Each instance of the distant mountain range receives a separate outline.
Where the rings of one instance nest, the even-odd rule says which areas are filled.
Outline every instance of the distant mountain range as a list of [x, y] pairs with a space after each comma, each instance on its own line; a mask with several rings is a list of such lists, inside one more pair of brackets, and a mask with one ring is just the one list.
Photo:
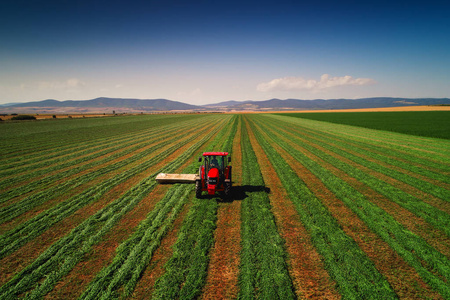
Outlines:
[[119, 108], [130, 108], [147, 111], [159, 111], [182, 110], [189, 110], [198, 109], [201, 107], [180, 102], [163, 99], [135, 99], [113, 98], [108, 98], [103, 97], [90, 100], [75, 100], [59, 101], [51, 99], [35, 102], [31, 102], [15, 104], [8, 104], [8, 107], [37, 107], [42, 108], [46, 107], [61, 108], [65, 107], [78, 108], [108, 108], [112, 107]]
[[241, 102], [237, 101], [228, 101], [214, 104], [206, 105], [206, 107], [213, 108], [219, 108], [223, 107], [228, 109], [237, 110], [250, 110], [254, 109], [261, 110], [323, 110], [346, 109], [373, 108], [408, 106], [430, 105], [445, 104], [450, 104], [450, 98], [402, 98], [378, 97], [376, 98], [344, 99], [332, 99], [326, 100], [322, 99], [310, 100], [288, 99], [284, 100], [277, 99], [273, 99], [262, 101], [245, 101]]
[[192, 105], [181, 102], [164, 99], [140, 99], [108, 98], [102, 97], [90, 100], [75, 100], [59, 101], [50, 99], [43, 101], [0, 105], [0, 112], [12, 112], [16, 110], [21, 113], [24, 112], [47, 113], [68, 112], [100, 112], [112, 110], [119, 112], [184, 111], [242, 111], [299, 110], [322, 110], [372, 108], [427, 105], [450, 104], [450, 98], [396, 98], [386, 97], [351, 99], [332, 99], [326, 100], [322, 99], [310, 100], [289, 99], [283, 100], [277, 99], [273, 99], [262, 101], [229, 101], [200, 106]]

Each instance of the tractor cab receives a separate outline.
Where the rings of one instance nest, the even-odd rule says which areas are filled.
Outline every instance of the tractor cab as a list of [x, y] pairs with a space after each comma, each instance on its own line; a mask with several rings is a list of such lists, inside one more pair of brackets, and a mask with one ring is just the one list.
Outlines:
[[[199, 176], [196, 182], [196, 195], [199, 199], [203, 191], [208, 191], [208, 195], [213, 195], [217, 191], [224, 191], [227, 196], [230, 192], [231, 186], [231, 166], [227, 166], [231, 159], [228, 155], [228, 152], [203, 152], [204, 163], [200, 167], [199, 172]], [[202, 157], [200, 157], [198, 162], [202, 162]]]

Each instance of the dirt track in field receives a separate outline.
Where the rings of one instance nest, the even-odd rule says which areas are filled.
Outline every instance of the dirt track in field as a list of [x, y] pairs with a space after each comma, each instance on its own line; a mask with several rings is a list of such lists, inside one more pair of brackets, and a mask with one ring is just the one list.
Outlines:
[[[202, 299], [232, 299], [237, 297], [238, 293], [239, 255], [241, 248], [241, 238], [240, 234], [241, 224], [241, 200], [233, 199], [229, 202], [225, 202], [219, 203], [218, 214], [217, 227], [214, 234], [214, 244], [210, 252], [211, 259], [208, 268], [208, 273], [205, 286], [203, 290]], [[242, 184], [241, 180], [242, 164], [241, 141], [241, 130], [239, 125], [233, 142], [232, 163], [233, 168], [232, 176], [234, 188]]]

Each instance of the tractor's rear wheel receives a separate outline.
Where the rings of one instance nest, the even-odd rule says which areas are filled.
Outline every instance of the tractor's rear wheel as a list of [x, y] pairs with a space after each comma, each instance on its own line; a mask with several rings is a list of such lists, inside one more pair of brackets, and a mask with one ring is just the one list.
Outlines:
[[202, 194], [202, 189], [201, 182], [202, 181], [198, 180], [196, 182], [196, 198], [201, 198]]

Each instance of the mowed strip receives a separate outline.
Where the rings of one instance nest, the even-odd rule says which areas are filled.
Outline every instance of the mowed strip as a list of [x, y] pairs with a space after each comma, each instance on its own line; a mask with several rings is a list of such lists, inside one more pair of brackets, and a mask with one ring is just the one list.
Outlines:
[[337, 221], [345, 233], [354, 240], [357, 244], [372, 261], [379, 272], [384, 275], [397, 295], [401, 298], [421, 298], [426, 297], [438, 299], [441, 297], [435, 292], [422, 280], [414, 269], [410, 266], [392, 249], [378, 236], [374, 233], [339, 199], [324, 184], [320, 179], [282, 148], [273, 144], [276, 150], [295, 171], [296, 175], [303, 181], [311, 192], [322, 202]]
[[[446, 167], [439, 163], [438, 160], [433, 161], [427, 160], [428, 164], [416, 162], [419, 157], [416, 157], [409, 155], [405, 152], [399, 152], [393, 151], [387, 147], [378, 145], [371, 144], [370, 141], [364, 142], [358, 141], [340, 136], [336, 134], [326, 133], [302, 126], [296, 125], [295, 130], [322, 140], [327, 140], [334, 146], [338, 147], [343, 150], [350, 152], [355, 155], [360, 155], [364, 151], [365, 157], [370, 158], [386, 167], [402, 172], [417, 178], [448, 189], [450, 186], [450, 180], [446, 174]], [[439, 164], [439, 168], [434, 168], [429, 165], [431, 161], [434, 165]], [[447, 171], [450, 171], [448, 167]]]
[[[375, 199], [385, 208], [399, 206], [401, 211], [406, 211], [407, 214], [402, 216], [400, 220], [398, 212], [394, 214], [400, 222], [409, 228], [415, 229], [414, 232], [436, 247], [444, 254], [449, 252], [449, 244], [448, 233], [444, 230], [448, 227], [441, 222], [449, 222], [450, 220], [445, 211], [445, 206], [442, 208], [443, 212], [426, 204], [422, 204], [419, 200], [412, 197], [404, 193], [400, 193], [396, 190], [383, 183], [381, 184], [386, 187], [384, 192], [380, 193], [380, 179], [375, 176], [376, 182], [368, 181], [372, 172], [360, 166], [349, 160], [312, 143], [311, 136], [301, 137], [301, 145], [308, 148], [310, 153], [314, 153], [319, 157], [330, 163], [326, 167], [342, 178], [351, 178], [346, 174], [350, 174], [355, 179], [347, 179], [352, 185], [356, 189], [370, 199]], [[338, 164], [334, 163], [336, 160], [330, 162], [327, 157], [319, 154], [324, 153], [334, 158], [338, 158]], [[344, 162], [347, 164], [343, 166], [354, 166], [358, 171], [342, 168]], [[411, 212], [415, 214], [412, 219], [407, 219], [406, 216], [411, 215]], [[279, 130], [289, 136], [290, 134], [285, 130], [281, 128]], [[415, 228], [410, 227], [411, 221], [416, 225]], [[301, 136], [291, 135], [295, 139]], [[425, 219], [421, 218], [425, 215]], [[429, 223], [428, 225], [424, 221]], [[313, 146], [313, 148], [308, 147]]]
[[[324, 141], [301, 131], [300, 135], [304, 138], [304, 141], [309, 143], [314, 147], [330, 155], [337, 157], [341, 160], [356, 167], [366, 173], [400, 189], [406, 193], [410, 194], [421, 200], [437, 207], [442, 207], [447, 210], [450, 208], [450, 202], [445, 200], [450, 198], [450, 191], [446, 188], [412, 176], [404, 172], [398, 171], [370, 157], [370, 153], [364, 152], [364, 154], [342, 147], [333, 143], [328, 140]], [[444, 181], [447, 179], [440, 175], [440, 179]], [[441, 185], [446, 185], [443, 181]], [[296, 133], [291, 134], [295, 136]]]
[[[83, 221], [87, 217], [93, 214], [110, 202], [117, 198], [135, 184], [139, 178], [142, 179], [142, 176], [148, 176], [160, 168], [164, 166], [158, 159], [154, 159], [155, 167], [144, 168], [145, 172], [143, 174], [133, 173], [130, 178], [124, 177], [126, 180], [121, 183], [112, 181], [115, 185], [111, 186], [111, 189], [106, 189], [101, 185], [92, 187], [95, 197], [91, 199], [85, 196], [90, 194], [85, 191], [81, 194], [83, 200], [91, 200], [91, 203], [84, 207], [80, 205], [80, 201], [76, 201], [76, 205], [69, 205], [68, 208], [76, 208], [73, 212], [73, 217], [69, 219], [63, 217], [60, 210], [56, 210], [52, 216], [51, 210], [43, 213], [43, 218], [32, 219], [24, 223], [24, 225], [31, 222], [29, 231], [23, 230], [20, 226], [9, 232], [14, 239], [11, 246], [18, 245], [19, 242], [26, 243], [19, 251], [2, 259], [1, 267], [4, 272], [2, 272], [2, 282], [18, 271], [36, 258], [42, 251], [67, 233]], [[166, 152], [157, 152], [152, 155], [163, 157], [166, 154], [170, 154], [170, 149], [176, 150], [182, 145], [183, 141], [179, 143], [162, 150]], [[38, 227], [41, 222], [44, 228], [50, 228], [51, 224], [58, 224], [61, 226], [54, 226], [42, 234], [38, 234], [43, 230]], [[14, 231], [21, 232], [28, 232], [28, 236], [23, 234], [18, 238], [14, 238]], [[0, 240], [6, 239], [6, 234]], [[187, 140], [191, 137], [187, 135]], [[48, 218], [51, 222], [45, 220]], [[179, 155], [171, 157], [175, 158]], [[2, 250], [6, 250], [5, 246]]]
[[[75, 166], [67, 171], [41, 180], [34, 181], [25, 186], [23, 186], [2, 195], [1, 201], [7, 201], [15, 196], [27, 195], [24, 198], [20, 197], [20, 201], [15, 200], [7, 207], [0, 209], [0, 221], [5, 222], [19, 215], [25, 211], [35, 207], [57, 196], [61, 196], [68, 191], [92, 180], [121, 168], [131, 166], [133, 162], [137, 162], [144, 159], [159, 149], [171, 143], [174, 139], [168, 139], [170, 132], [169, 135], [158, 136], [145, 142], [110, 153], [110, 155], [106, 154], [99, 160], [95, 160], [82, 166]], [[26, 194], [30, 191], [34, 192], [30, 195]]]
[[[124, 166], [130, 164], [130, 161], [136, 161], [143, 158], [142, 156], [148, 154], [169, 142], [167, 138], [171, 137], [171, 133], [176, 132], [176, 129], [167, 128], [167, 131], [150, 136], [141, 140], [136, 140], [131, 143], [132, 147], [127, 147], [126, 142], [117, 147], [118, 152], [112, 151], [104, 154], [100, 160], [91, 160], [86, 164], [78, 165], [74, 165], [64, 172], [35, 180], [31, 178], [27, 185], [18, 187], [1, 194], [0, 198], [0, 202], [5, 202], [14, 197], [22, 195], [31, 191], [33, 197], [43, 197], [34, 195], [45, 190], [50, 190], [50, 194], [56, 194], [69, 188], [78, 186], [85, 181], [85, 176], [88, 179], [99, 174], [103, 174]], [[108, 163], [122, 157], [130, 159], [122, 163], [115, 162], [114, 164]], [[134, 155], [130, 156], [130, 153], [136, 152], [140, 155]], [[153, 148], [149, 149], [148, 146], [153, 144]], [[139, 151], [141, 148], [148, 151]], [[195, 130], [190, 130], [187, 132], [195, 132]], [[191, 129], [187, 123], [186, 126]], [[36, 199], [32, 202], [37, 202]]]
[[[64, 188], [68, 185], [64, 184], [40, 192], [2, 210], [1, 211], [6, 217], [10, 219], [27, 210], [31, 210], [36, 209], [30, 213], [31, 217], [38, 212], [42, 212], [46, 205], [52, 209], [54, 208], [45, 203], [49, 201], [55, 204], [56, 209], [60, 205], [75, 201], [78, 207], [90, 199], [92, 201], [99, 198], [106, 191], [116, 185], [132, 177], [139, 172], [147, 169], [158, 161], [152, 158], [156, 155], [163, 155], [172, 151], [176, 151], [177, 147], [172, 144], [176, 141], [183, 141], [188, 142], [190, 135], [186, 135], [181, 133], [179, 137], [173, 136], [169, 139], [166, 138], [143, 148], [139, 148], [133, 157], [129, 152], [126, 156], [122, 156], [94, 172], [86, 173], [79, 182], [73, 180], [77, 186], [79, 193], [72, 194], [70, 190], [68, 196]], [[192, 135], [199, 134], [194, 129]], [[84, 188], [78, 186], [84, 183]], [[6, 231], [5, 236], [11, 233]], [[76, 200], [81, 197], [82, 201]], [[18, 225], [14, 230], [20, 228]], [[69, 207], [73, 209], [74, 205]], [[6, 212], [10, 212], [9, 216]]]
[[[188, 200], [188, 196], [192, 188], [187, 185], [170, 188], [167, 186], [158, 186], [128, 213], [124, 215], [120, 222], [104, 237], [102, 242], [94, 247], [94, 254], [87, 255], [60, 284], [65, 289], [61, 290], [54, 288], [52, 295], [72, 293], [72, 297], [78, 297], [84, 292], [83, 297], [88, 298], [101, 296], [107, 298], [120, 286], [125, 285], [129, 295], [146, 267], [154, 251], [159, 247], [161, 240], [177, 218]], [[211, 127], [197, 139], [206, 142], [219, 129], [220, 126]], [[171, 157], [172, 161], [187, 151], [191, 153], [195, 150], [183, 146]], [[192, 164], [192, 158], [178, 168], [176, 172], [182, 171], [188, 165]], [[89, 266], [90, 274], [88, 278], [83, 275], [84, 269]], [[72, 286], [72, 282], [77, 282], [78, 289], [74, 290]], [[170, 164], [170, 160], [166, 159], [162, 164]], [[133, 278], [133, 284], [131, 284], [130, 278]], [[196, 144], [198, 149], [201, 144]], [[141, 252], [140, 256], [135, 254]], [[85, 291], [83, 289], [90, 287]]]
[[[174, 251], [172, 256], [165, 265], [165, 272], [156, 282], [152, 298], [173, 299], [178, 298], [188, 298], [192, 299], [196, 298], [200, 295], [206, 280], [209, 261], [209, 253], [210, 249], [213, 244], [214, 230], [216, 227], [218, 203], [217, 204], [218, 197], [215, 196], [211, 199], [194, 199], [193, 204], [181, 228], [177, 241], [174, 246]], [[236, 123], [236, 117], [234, 117], [231, 133], [227, 135], [218, 136], [215, 141], [208, 146], [206, 150], [211, 151], [217, 151], [217, 149], [222, 149], [226, 152], [231, 152], [233, 142], [237, 126]]]
[[0, 172], [2, 179], [1, 184], [4, 185], [12, 179], [16, 182], [22, 178], [31, 174], [37, 176], [44, 173], [44, 170], [58, 170], [75, 165], [79, 162], [85, 161], [87, 157], [94, 157], [103, 151], [107, 151], [112, 152], [116, 146], [123, 146], [136, 144], [145, 139], [150, 139], [156, 135], [163, 134], [166, 130], [171, 130], [170, 126], [159, 126], [140, 132], [129, 132], [128, 134], [119, 137], [99, 139], [83, 143], [74, 146], [69, 149], [60, 149], [56, 148], [52, 152], [34, 159], [33, 161], [28, 160], [21, 156], [16, 159], [20, 161], [20, 166], [11, 166], [6, 170]]
[[[33, 297], [41, 297], [51, 290], [56, 282], [71, 270], [85, 254], [89, 252], [92, 247], [100, 241], [101, 237], [105, 235], [120, 219], [130, 211], [153, 189], [156, 184], [153, 175], [145, 179], [114, 201], [99, 211], [76, 228], [69, 234], [55, 243], [48, 249], [34, 262], [26, 268], [6, 284], [0, 288], [0, 292], [14, 295], [18, 295], [31, 288], [36, 287], [30, 294]], [[181, 165], [192, 153], [188, 151], [160, 171], [168, 172], [172, 171]], [[35, 286], [42, 276], [47, 276], [41, 284]], [[204, 140], [197, 142], [197, 146], [192, 146], [191, 150], [204, 142]], [[36, 280], [29, 280], [32, 278]]]
[[[408, 158], [408, 161], [421, 164], [424, 167], [430, 167], [441, 172], [449, 172], [450, 164], [450, 151], [448, 145], [450, 141], [440, 139], [422, 138], [403, 134], [374, 130], [346, 125], [332, 124], [324, 122], [285, 117], [273, 115], [267, 115], [267, 121], [279, 120], [281, 122], [287, 122], [293, 125], [324, 134], [329, 134], [343, 138], [347, 140], [370, 147], [374, 150], [378, 149], [382, 149], [382, 155], [389, 154], [400, 157]], [[419, 145], [414, 142], [420, 141]]]
[[[14, 168], [9, 172], [15, 175], [8, 177], [5, 175], [0, 183], [2, 186], [2, 193], [12, 188], [16, 188], [22, 185], [29, 184], [35, 184], [29, 190], [34, 191], [36, 187], [41, 188], [49, 183], [55, 184], [59, 178], [67, 178], [72, 175], [76, 175], [87, 168], [82, 166], [95, 167], [96, 162], [101, 163], [107, 158], [111, 161], [117, 154], [121, 152], [125, 154], [150, 144], [154, 141], [158, 141], [162, 137], [166, 136], [172, 132], [175, 133], [177, 129], [174, 125], [171, 129], [168, 125], [167, 128], [156, 128], [138, 136], [134, 135], [122, 139], [109, 141], [108, 143], [98, 142], [91, 142], [88, 146], [84, 146], [85, 150], [81, 151], [74, 149], [70, 153], [70, 155], [60, 155], [55, 159], [41, 159], [38, 164], [34, 164], [26, 165], [20, 168]], [[58, 155], [56, 148], [52, 155]], [[61, 176], [56, 174], [63, 174]]]
[[[206, 115], [143, 115], [141, 116], [125, 116], [106, 119], [89, 119], [67, 120], [31, 122], [24, 122], [3, 124], [4, 131], [0, 132], [0, 136], [4, 142], [0, 146], [0, 153], [2, 153], [0, 171], [8, 167], [11, 162], [15, 166], [32, 163], [29, 159], [38, 160], [52, 154], [56, 151], [71, 150], [94, 141], [104, 141], [110, 139], [119, 139], [122, 137], [142, 131], [145, 131], [152, 127], [166, 126], [174, 123], [203, 118]], [[28, 143], [22, 143], [25, 139]]]
[[[277, 133], [273, 132], [273, 137], [278, 135], [277, 142], [288, 152], [299, 161], [300, 161], [317, 176], [321, 178], [328, 188], [367, 224], [371, 230], [375, 232], [385, 241], [412, 266], [413, 266], [424, 280], [444, 297], [447, 297], [449, 291], [445, 282], [449, 278], [448, 267], [448, 259], [418, 236], [409, 231], [400, 224], [395, 221], [392, 216], [380, 209], [369, 201], [359, 192], [353, 188], [345, 181], [335, 176], [329, 171], [314, 160], [297, 150], [293, 148], [294, 144], [288, 139], [283, 140], [283, 137]], [[313, 155], [319, 155], [319, 151], [315, 150]]]
[[241, 117], [239, 120], [231, 154], [232, 160], [232, 175], [233, 185], [231, 198], [219, 203], [217, 227], [214, 233], [214, 244], [210, 254], [211, 258], [209, 263], [206, 284], [203, 290], [202, 299], [232, 299], [237, 297], [238, 293], [239, 255], [241, 248], [241, 238], [240, 234], [241, 222], [240, 218], [241, 214], [241, 200], [236, 198], [241, 195], [236, 191], [240, 190], [242, 183], [242, 163], [241, 140]]
[[[136, 127], [137, 122], [133, 122], [131, 118], [115, 118], [108, 121], [104, 120], [97, 120], [93, 124], [91, 120], [76, 120], [70, 121], [68, 128], [61, 122], [51, 122], [25, 123], [9, 124], [11, 132], [8, 136], [8, 131], [0, 133], [4, 141], [1, 145], [16, 148], [15, 150], [10, 149], [10, 154], [4, 147], [0, 148], [0, 153], [2, 153], [0, 168], [0, 174], [4, 175], [11, 172], [11, 168], [19, 170], [25, 166], [30, 166], [36, 168], [50, 164], [53, 161], [77, 152], [91, 148], [95, 144], [102, 144], [137, 136], [149, 130], [156, 130], [160, 127], [165, 127], [173, 122], [167, 117], [162, 119], [154, 116], [147, 118], [140, 118], [140, 126]], [[106, 128], [102, 125], [105, 123], [110, 123]], [[181, 117], [180, 121], [190, 119]], [[26, 145], [22, 142], [26, 140]], [[113, 124], [119, 125], [119, 128]], [[43, 125], [45, 129], [41, 128]]]
[[[156, 282], [165, 272], [165, 267], [169, 260], [173, 255], [174, 251], [174, 247], [181, 229], [182, 225], [184, 225], [185, 218], [188, 212], [192, 209], [193, 201], [189, 201], [180, 214], [180, 216], [174, 223], [173, 228], [169, 231], [152, 257], [149, 264], [143, 274], [141, 279], [138, 283], [133, 294], [133, 298], [143, 299], [144, 298], [150, 298], [155, 291], [154, 286]], [[234, 130], [231, 127], [229, 131]], [[226, 133], [230, 135], [230, 132]], [[198, 153], [199, 156], [202, 153]], [[192, 171], [196, 172], [197, 170]]]
[[384, 299], [396, 298], [395, 294], [383, 275], [379, 273], [374, 264], [369, 258], [359, 247], [353, 238], [346, 233], [339, 222], [333, 215], [328, 208], [309, 188], [305, 183], [310, 177], [297, 176], [295, 171], [298, 166], [291, 167], [292, 158], [280, 155], [281, 149], [277, 146], [279, 141], [267, 135], [271, 132], [266, 129], [260, 129], [254, 128], [255, 136], [269, 158], [296, 208], [302, 222], [307, 229], [317, 250], [322, 257], [326, 268], [332, 279], [336, 281], [338, 290], [343, 298], [364, 298], [369, 299], [377, 296]]
[[[19, 271], [14, 266], [25, 266], [27, 261], [30, 262], [47, 247], [72, 229], [80, 223], [87, 217], [93, 214], [107, 204], [115, 199], [119, 198], [122, 194], [143, 178], [150, 175], [165, 166], [163, 160], [184, 145], [191, 143], [191, 137], [189, 134], [182, 139], [178, 139], [178, 143], [170, 145], [160, 151], [153, 153], [153, 157], [141, 162], [143, 168], [135, 167], [130, 169], [114, 177], [107, 179], [99, 184], [88, 189], [73, 198], [74, 203], [68, 202], [67, 205], [63, 205], [66, 201], [50, 209], [18, 226], [1, 237], [0, 242], [5, 243], [1, 251], [11, 251], [25, 245], [22, 249], [13, 255], [3, 257], [1, 266], [5, 269], [4, 275]], [[51, 231], [45, 232], [54, 224], [58, 224], [59, 221], [63, 226], [53, 226]], [[75, 217], [67, 220], [65, 216], [73, 215]], [[180, 155], [172, 157], [173, 160]], [[7, 237], [12, 241], [8, 243]]]
[[290, 277], [287, 262], [287, 254], [285, 248], [285, 242], [278, 231], [265, 185], [254, 150], [249, 140], [247, 122], [243, 122], [241, 127], [242, 133], [241, 143], [242, 151], [242, 182], [246, 196], [243, 201], [241, 209], [241, 235], [242, 245], [239, 280], [240, 285], [239, 298], [285, 299], [292, 299], [296, 298], [292, 281]]
[[[375, 147], [368, 143], [356, 142], [350, 139], [346, 139], [333, 134], [326, 133], [296, 125], [292, 128], [296, 132], [316, 141], [322, 141], [326, 140], [328, 145], [340, 152], [343, 151], [351, 155], [350, 157], [356, 157], [368, 160], [367, 166], [373, 167], [373, 163], [381, 166], [374, 168], [381, 170], [384, 174], [388, 175], [392, 173], [397, 178], [408, 183], [416, 184], [422, 181], [441, 187], [447, 190], [450, 188], [450, 181], [449, 177], [445, 175], [445, 166], [441, 165], [441, 169], [435, 169], [425, 165], [415, 162], [415, 158], [406, 156], [405, 153], [394, 153], [387, 148], [379, 146]], [[430, 190], [430, 185], [426, 185], [422, 187], [425, 189], [424, 191]], [[410, 180], [409, 177], [413, 177], [419, 180]]]
[[[96, 188], [96, 185], [103, 185], [105, 181], [115, 177], [119, 173], [124, 173], [146, 160], [150, 157], [167, 150], [173, 142], [177, 140], [177, 135], [173, 135], [170, 140], [165, 137], [161, 137], [154, 141], [136, 146], [126, 148], [110, 155], [105, 155], [103, 159], [92, 167], [87, 167], [79, 173], [75, 173], [71, 176], [60, 179], [48, 187], [38, 185], [42, 190], [37, 190], [35, 194], [30, 195], [26, 194], [22, 197], [18, 197], [9, 201], [10, 205], [0, 210], [0, 214], [2, 222], [7, 222], [0, 225], [0, 231], [4, 231], [17, 225], [56, 205], [62, 201], [69, 199], [81, 193], [90, 188]], [[178, 138], [184, 138], [185, 134], [179, 134]]]
[[301, 222], [298, 214], [294, 205], [290, 200], [288, 195], [280, 179], [277, 175], [276, 171], [261, 146], [256, 140], [252, 130], [249, 134], [250, 140], [255, 151], [266, 185], [270, 190], [269, 196], [273, 211], [277, 222], [277, 226], [286, 242], [286, 246], [288, 254], [288, 261], [290, 273], [295, 287], [298, 298], [315, 299], [340, 299], [340, 296], [334, 287], [336, 283], [332, 281], [325, 269], [320, 256], [316, 250], [306, 229]]

